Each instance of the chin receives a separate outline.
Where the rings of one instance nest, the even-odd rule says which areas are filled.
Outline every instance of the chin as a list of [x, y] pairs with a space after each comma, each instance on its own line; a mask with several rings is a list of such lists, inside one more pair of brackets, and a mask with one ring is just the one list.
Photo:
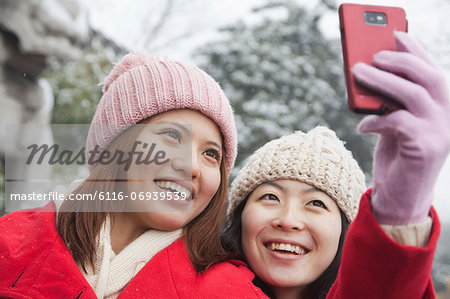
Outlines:
[[163, 224], [161, 228], [159, 228], [160, 230], [169, 231], [174, 231], [182, 228], [186, 226], [187, 223], [184, 220], [183, 222], [180, 218], [180, 221], [173, 221], [166, 223]]
[[295, 287], [299, 287], [304, 284], [297, 278], [293, 279], [291, 278], [287, 278], [286, 275], [283, 275], [275, 276], [272, 275], [263, 280], [271, 286], [288, 288]]
[[151, 221], [149, 223], [149, 227], [159, 230], [164, 231], [174, 231], [182, 228], [188, 224], [188, 220], [183, 217], [181, 217], [175, 213], [168, 213], [168, 215], [166, 215], [162, 216], [162, 215], [158, 213], [158, 215], [150, 216], [151, 217]]

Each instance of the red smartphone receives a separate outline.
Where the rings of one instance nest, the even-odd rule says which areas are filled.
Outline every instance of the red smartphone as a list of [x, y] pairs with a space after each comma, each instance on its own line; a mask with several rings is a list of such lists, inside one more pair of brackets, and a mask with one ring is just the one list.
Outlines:
[[402, 8], [398, 7], [376, 6], [352, 4], [342, 4], [339, 8], [340, 29], [343, 54], [345, 75], [348, 94], [348, 105], [350, 110], [357, 113], [370, 114], [384, 114], [404, 108], [393, 100], [366, 88], [356, 82], [351, 71], [354, 64], [358, 62], [364, 62], [368, 64], [373, 65], [372, 59], [374, 54], [382, 50], [395, 50], [395, 41], [393, 33], [394, 30], [407, 32], [408, 25], [405, 12]]

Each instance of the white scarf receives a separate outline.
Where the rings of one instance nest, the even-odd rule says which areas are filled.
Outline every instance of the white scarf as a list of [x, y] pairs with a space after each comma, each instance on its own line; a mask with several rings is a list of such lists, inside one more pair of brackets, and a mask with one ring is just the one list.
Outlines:
[[[110, 235], [110, 218], [108, 217], [102, 226], [99, 235], [96, 240], [98, 245], [94, 262], [94, 269], [88, 266], [87, 269], [88, 273], [85, 273], [80, 265], [77, 265], [94, 291], [98, 298], [109, 299], [117, 298], [120, 293], [133, 278], [155, 254], [164, 249], [181, 237], [182, 229], [169, 232], [150, 229], [137, 238], [116, 255], [112, 249]], [[82, 181], [78, 180], [73, 182], [68, 189], [59, 186], [55, 189], [61, 193], [67, 193], [68, 190], [73, 190]], [[55, 201], [56, 213], [58, 211], [63, 201]]]
[[79, 267], [88, 282], [94, 290], [98, 298], [102, 298], [109, 299], [118, 297], [120, 293], [133, 278], [155, 254], [167, 247], [175, 241], [181, 236], [181, 229], [170, 232], [155, 230], [151, 229], [145, 232], [116, 255], [111, 247], [110, 232], [110, 220], [108, 216], [101, 230], [99, 237], [100, 242], [96, 252], [96, 257], [94, 263], [94, 269], [88, 267], [88, 273], [84, 273], [79, 265]]

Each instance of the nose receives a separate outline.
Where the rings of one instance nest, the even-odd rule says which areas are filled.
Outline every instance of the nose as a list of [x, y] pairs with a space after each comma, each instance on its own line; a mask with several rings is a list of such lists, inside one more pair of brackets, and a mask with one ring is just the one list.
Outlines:
[[287, 206], [281, 209], [273, 220], [272, 225], [277, 228], [287, 231], [297, 230], [300, 231], [305, 229], [305, 223], [301, 214], [297, 209], [295, 209], [291, 206]]
[[200, 170], [198, 158], [196, 154], [196, 153], [193, 152], [192, 157], [191, 169], [192, 181], [200, 176]]
[[172, 159], [172, 166], [176, 171], [183, 172], [183, 174], [187, 177], [189, 177], [189, 173], [191, 173], [192, 180], [193, 179], [198, 178], [200, 174], [200, 170], [197, 155], [194, 153], [192, 153], [192, 156], [190, 160], [189, 157], [177, 157]]

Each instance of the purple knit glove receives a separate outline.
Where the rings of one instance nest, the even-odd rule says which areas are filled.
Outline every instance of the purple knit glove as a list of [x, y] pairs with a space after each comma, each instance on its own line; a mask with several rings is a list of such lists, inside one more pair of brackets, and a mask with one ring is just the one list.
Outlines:
[[[361, 63], [356, 64], [353, 69], [356, 79], [365, 86], [388, 96], [403, 104], [407, 108], [382, 116], [368, 116], [361, 121], [358, 128], [360, 133], [379, 133], [380, 137], [375, 151], [374, 170], [374, 186], [371, 204], [374, 216], [380, 224], [397, 225], [422, 222], [427, 219], [433, 196], [433, 189], [439, 172], [450, 150], [450, 103], [444, 75], [418, 44], [404, 32], [395, 32], [397, 51], [382, 51], [374, 55], [374, 62], [377, 68]], [[409, 80], [395, 75], [390, 72], [405, 75]]]

